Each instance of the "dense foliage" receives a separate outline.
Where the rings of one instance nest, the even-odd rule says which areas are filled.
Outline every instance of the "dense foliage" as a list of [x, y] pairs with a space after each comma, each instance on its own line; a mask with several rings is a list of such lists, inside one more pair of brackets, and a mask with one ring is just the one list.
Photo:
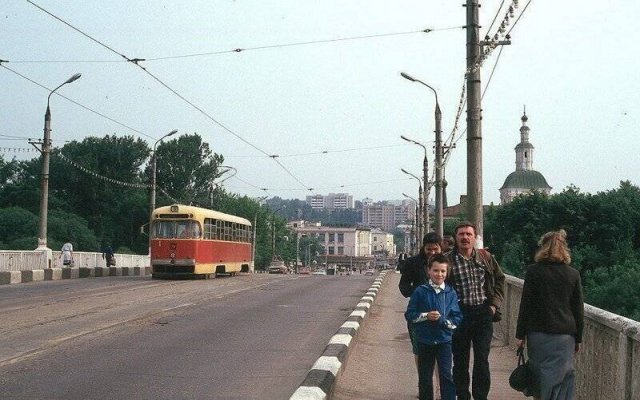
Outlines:
[[636, 320], [640, 320], [640, 260], [640, 188], [628, 182], [621, 182], [619, 189], [593, 194], [581, 193], [576, 187], [569, 187], [560, 193], [548, 196], [538, 193], [519, 197], [507, 205], [491, 208], [485, 217], [484, 242], [496, 255], [505, 269], [513, 275], [522, 277], [526, 266], [532, 263], [539, 237], [547, 231], [562, 229], [567, 231], [573, 266], [580, 271], [583, 281], [586, 302], [593, 305]]
[[[117, 252], [148, 253], [148, 238], [143, 229], [148, 223], [150, 213], [151, 149], [147, 143], [131, 136], [108, 135], [102, 138], [88, 137], [80, 142], [72, 141], [52, 151], [50, 161], [48, 229], [48, 246], [57, 251], [65, 241], [71, 241], [77, 251], [99, 251], [103, 245], [110, 244]], [[295, 244], [282, 239], [292, 237], [283, 218], [273, 214], [268, 208], [255, 200], [227, 193], [219, 184], [228, 168], [223, 166], [223, 156], [214, 153], [198, 134], [180, 136], [173, 140], [159, 143], [156, 149], [157, 207], [174, 203], [194, 204], [241, 216], [255, 222], [257, 227], [256, 266], [263, 267], [269, 263], [275, 251], [291, 260], [295, 258]], [[0, 249], [36, 249], [37, 243], [42, 166], [40, 157], [28, 161], [4, 160], [0, 155]]]

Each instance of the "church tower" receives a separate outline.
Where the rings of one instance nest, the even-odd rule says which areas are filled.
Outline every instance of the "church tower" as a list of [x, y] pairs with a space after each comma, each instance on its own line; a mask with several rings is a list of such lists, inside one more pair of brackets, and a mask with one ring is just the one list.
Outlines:
[[516, 157], [516, 170], [508, 175], [502, 187], [499, 189], [500, 193], [501, 204], [506, 204], [512, 201], [516, 196], [534, 191], [550, 194], [551, 189], [543, 175], [539, 172], [533, 169], [533, 157], [534, 147], [529, 141], [530, 128], [527, 126], [528, 118], [525, 110], [521, 118], [522, 124], [520, 128], [520, 143], [515, 147]]

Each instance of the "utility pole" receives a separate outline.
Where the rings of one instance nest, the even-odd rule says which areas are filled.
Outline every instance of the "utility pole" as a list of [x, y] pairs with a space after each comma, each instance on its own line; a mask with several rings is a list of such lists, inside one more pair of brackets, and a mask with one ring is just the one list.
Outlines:
[[[466, 0], [466, 17], [467, 41], [466, 45], [467, 53], [467, 70], [466, 77], [467, 99], [467, 196], [468, 200], [467, 209], [467, 218], [476, 225], [477, 243], [478, 248], [483, 246], [483, 201], [482, 178], [482, 112], [481, 101], [482, 93], [481, 86], [480, 69], [483, 59], [498, 45], [506, 45], [511, 44], [509, 35], [507, 34], [504, 41], [498, 40], [498, 33], [491, 42], [487, 36], [485, 41], [479, 41], [479, 5], [478, 0]], [[503, 32], [504, 24], [499, 31]], [[511, 8], [510, 13], [514, 12]]]
[[480, 67], [481, 48], [479, 38], [479, 5], [478, 0], [466, 0], [466, 56], [467, 72], [466, 76], [467, 96], [467, 196], [468, 200], [467, 211], [467, 218], [476, 225], [476, 233], [478, 237], [478, 245], [482, 247], [483, 227], [483, 203], [482, 180], [482, 132], [481, 121], [482, 117]]
[[436, 103], [435, 116], [436, 125], [435, 128], [435, 185], [436, 189], [435, 206], [436, 231], [440, 237], [443, 237], [443, 183], [442, 185], [443, 175], [442, 171], [443, 165], [443, 157], [441, 122], [442, 115], [438, 103]]

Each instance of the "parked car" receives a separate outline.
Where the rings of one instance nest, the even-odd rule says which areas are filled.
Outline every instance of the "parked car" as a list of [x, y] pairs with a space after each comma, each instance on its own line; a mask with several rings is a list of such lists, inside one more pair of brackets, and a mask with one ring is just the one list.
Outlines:
[[375, 270], [373, 269], [367, 269], [364, 274], [370, 276], [375, 275]]

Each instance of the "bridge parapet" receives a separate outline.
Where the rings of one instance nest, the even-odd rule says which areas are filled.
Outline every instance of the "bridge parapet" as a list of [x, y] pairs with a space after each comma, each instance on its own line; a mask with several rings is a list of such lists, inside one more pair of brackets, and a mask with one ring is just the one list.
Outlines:
[[[640, 322], [635, 321], [607, 311], [585, 304], [585, 325], [583, 337], [583, 348], [576, 358], [577, 398], [585, 400], [596, 399], [626, 400], [640, 399], [640, 368], [636, 368], [640, 363]], [[522, 291], [523, 279], [507, 276], [505, 288], [505, 300], [503, 306], [503, 320], [499, 324], [501, 330], [504, 334], [504, 341], [511, 345], [515, 345], [515, 336], [518, 313]]]
[[74, 262], [72, 266], [63, 266], [58, 253], [54, 253], [54, 257], [50, 259], [46, 251], [38, 250], [31, 251], [0, 251], [0, 285], [31, 282], [36, 281], [80, 278], [89, 277], [150, 275], [149, 255], [115, 254], [116, 266], [107, 267], [101, 253], [81, 252], [74, 252]]

